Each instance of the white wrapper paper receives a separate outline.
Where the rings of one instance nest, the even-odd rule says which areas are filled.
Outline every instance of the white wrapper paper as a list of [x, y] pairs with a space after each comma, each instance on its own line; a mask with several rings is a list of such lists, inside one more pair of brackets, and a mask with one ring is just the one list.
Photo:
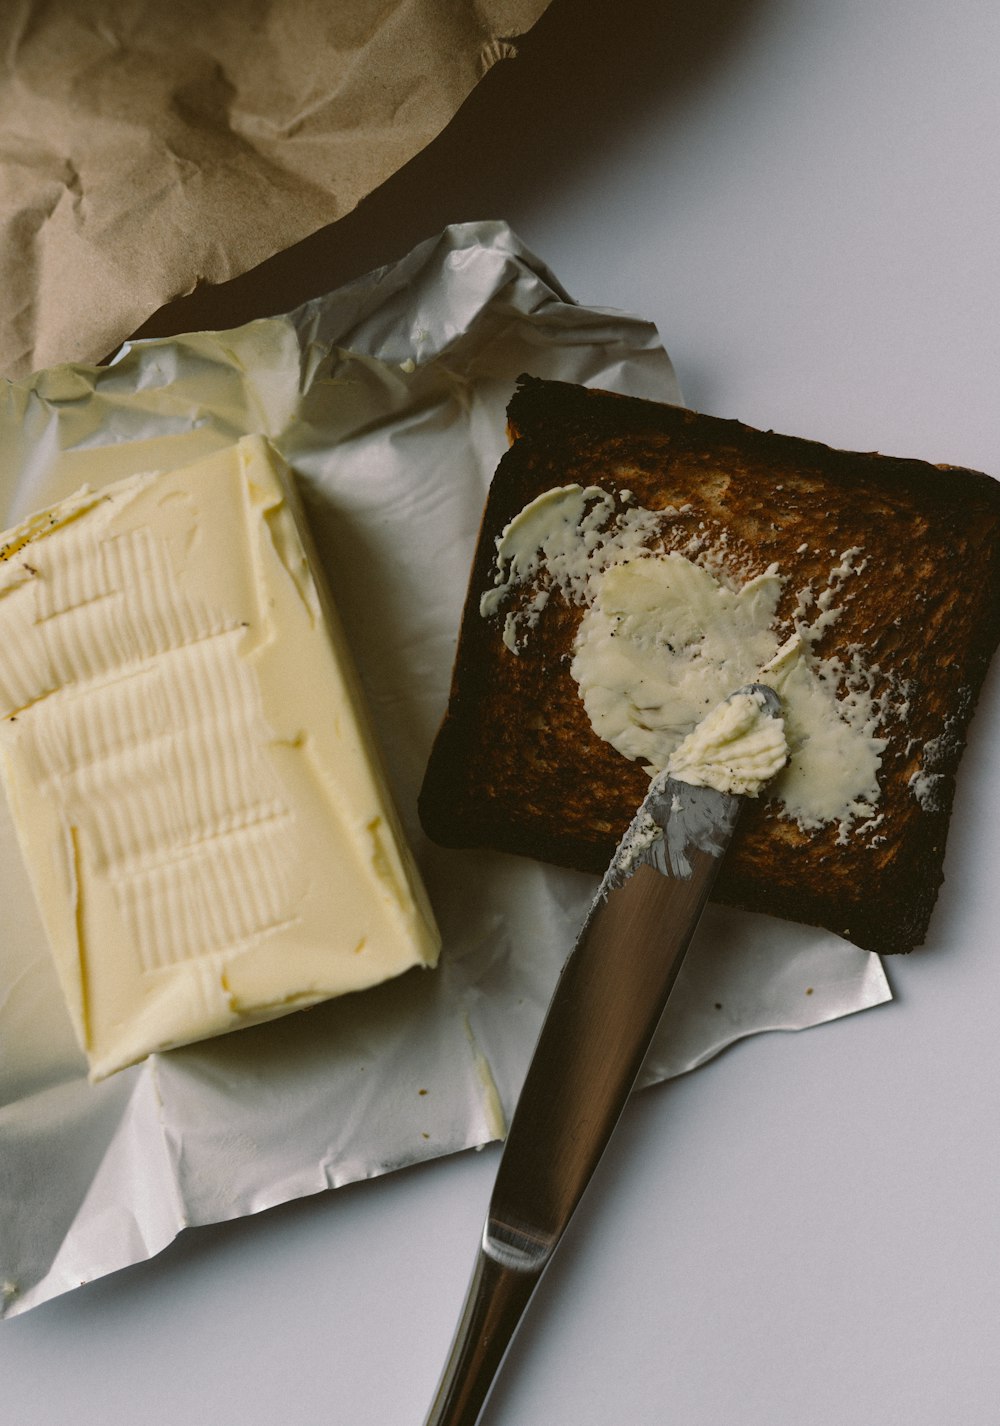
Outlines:
[[[669, 362], [652, 325], [621, 313], [579, 307], [501, 222], [453, 227], [400, 262], [291, 314], [229, 331], [134, 344], [106, 368], [64, 366], [3, 389], [0, 399], [0, 523], [7, 525], [77, 489], [196, 458], [253, 431], [270, 437], [298, 473], [319, 550], [358, 662], [397, 800], [441, 923], [445, 946], [440, 967], [279, 1021], [151, 1059], [97, 1086], [89, 1085], [62, 1003], [4, 802], [0, 803], [0, 1281], [6, 1314], [22, 1311], [81, 1283], [159, 1252], [183, 1227], [220, 1221], [497, 1138], [514, 1104], [547, 1001], [594, 892], [595, 879], [500, 855], [444, 851], [426, 842], [415, 817], [416, 797], [430, 745], [445, 706], [459, 618], [486, 489], [504, 445], [505, 405], [522, 370], [670, 401], [680, 399]], [[738, 1038], [763, 1030], [802, 1028], [886, 1001], [890, 993], [879, 959], [829, 935], [765, 918], [709, 908], [643, 1074], [646, 1083], [692, 1069]]]

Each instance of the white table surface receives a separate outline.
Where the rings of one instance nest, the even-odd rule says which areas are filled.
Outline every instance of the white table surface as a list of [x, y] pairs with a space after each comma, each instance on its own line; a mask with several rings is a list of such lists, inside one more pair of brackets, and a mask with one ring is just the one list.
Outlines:
[[[612, 5], [556, 0], [516, 64], [495, 70], [441, 139], [328, 237], [303, 248], [309, 279], [272, 276], [279, 307], [396, 255], [451, 220], [503, 216], [580, 300], [632, 309], [658, 322], [691, 406], [839, 445], [971, 465], [1000, 476], [1000, 10], [992, 0], [628, 0]], [[534, 1303], [485, 1416], [487, 1426], [944, 1426], [995, 1426], [1000, 1417], [1000, 899], [995, 832], [1000, 801], [1000, 664], [987, 682], [962, 770], [942, 892], [925, 949], [888, 963], [895, 1003], [801, 1035], [758, 1036], [691, 1076], [637, 1097]], [[217, 1425], [421, 1426], [452, 1333], [499, 1156], [491, 1149], [320, 1196], [235, 1225], [189, 1233], [161, 1256], [0, 1326], [0, 1419], [22, 1426]], [[236, 305], [257, 302], [252, 278], [234, 287]]]

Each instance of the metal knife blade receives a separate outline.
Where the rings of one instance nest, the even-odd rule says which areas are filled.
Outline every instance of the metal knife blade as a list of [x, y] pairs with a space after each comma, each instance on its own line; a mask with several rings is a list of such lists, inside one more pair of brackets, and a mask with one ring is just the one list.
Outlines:
[[[611, 1136], [639, 1072], [736, 825], [744, 798], [660, 776], [655, 780], [612, 859], [577, 942], [559, 977], [509, 1130], [487, 1216], [481, 1247], [450, 1357], [425, 1426], [474, 1426], [523, 1312]], [[762, 693], [768, 712], [780, 713], [778, 697], [761, 684], [742, 690]]]

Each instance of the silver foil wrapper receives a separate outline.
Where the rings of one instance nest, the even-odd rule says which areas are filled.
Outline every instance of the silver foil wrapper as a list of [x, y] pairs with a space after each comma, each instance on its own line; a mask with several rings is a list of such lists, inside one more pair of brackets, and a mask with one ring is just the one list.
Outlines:
[[[401, 813], [430, 892], [445, 940], [440, 967], [282, 1020], [158, 1056], [99, 1085], [90, 1085], [65, 1012], [2, 796], [0, 822], [0, 1299], [8, 1316], [162, 1250], [183, 1228], [248, 1215], [279, 1203], [501, 1137], [562, 961], [571, 949], [594, 892], [596, 879], [501, 855], [443, 850], [428, 843], [415, 818], [416, 797], [433, 736], [445, 706], [460, 614], [486, 490], [505, 443], [505, 406], [521, 371], [675, 402], [681, 395], [654, 326], [627, 314], [579, 306], [502, 222], [449, 228], [402, 260], [288, 314], [237, 329], [129, 344], [108, 367], [60, 366], [0, 391], [0, 522], [6, 525], [88, 484], [183, 463], [255, 431], [270, 437], [297, 473], [323, 565], [356, 657]], [[804, 1028], [890, 999], [879, 959], [825, 933], [713, 906], [704, 919], [643, 1075], [646, 1083], [689, 1071], [741, 1037], [766, 1030]]]

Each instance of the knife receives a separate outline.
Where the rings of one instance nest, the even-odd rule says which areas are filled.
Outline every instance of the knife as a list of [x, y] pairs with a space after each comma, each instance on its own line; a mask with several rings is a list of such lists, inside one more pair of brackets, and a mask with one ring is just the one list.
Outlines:
[[[476, 1263], [450, 1354], [426, 1426], [475, 1426], [521, 1317], [612, 1134], [637, 1077], [738, 820], [744, 797], [660, 775], [655, 780], [611, 860], [575, 947], [563, 967], [534, 1052], [505, 1143]], [[755, 683], [737, 691], [756, 695], [765, 714], [780, 716], [780, 699], [769, 687]]]

